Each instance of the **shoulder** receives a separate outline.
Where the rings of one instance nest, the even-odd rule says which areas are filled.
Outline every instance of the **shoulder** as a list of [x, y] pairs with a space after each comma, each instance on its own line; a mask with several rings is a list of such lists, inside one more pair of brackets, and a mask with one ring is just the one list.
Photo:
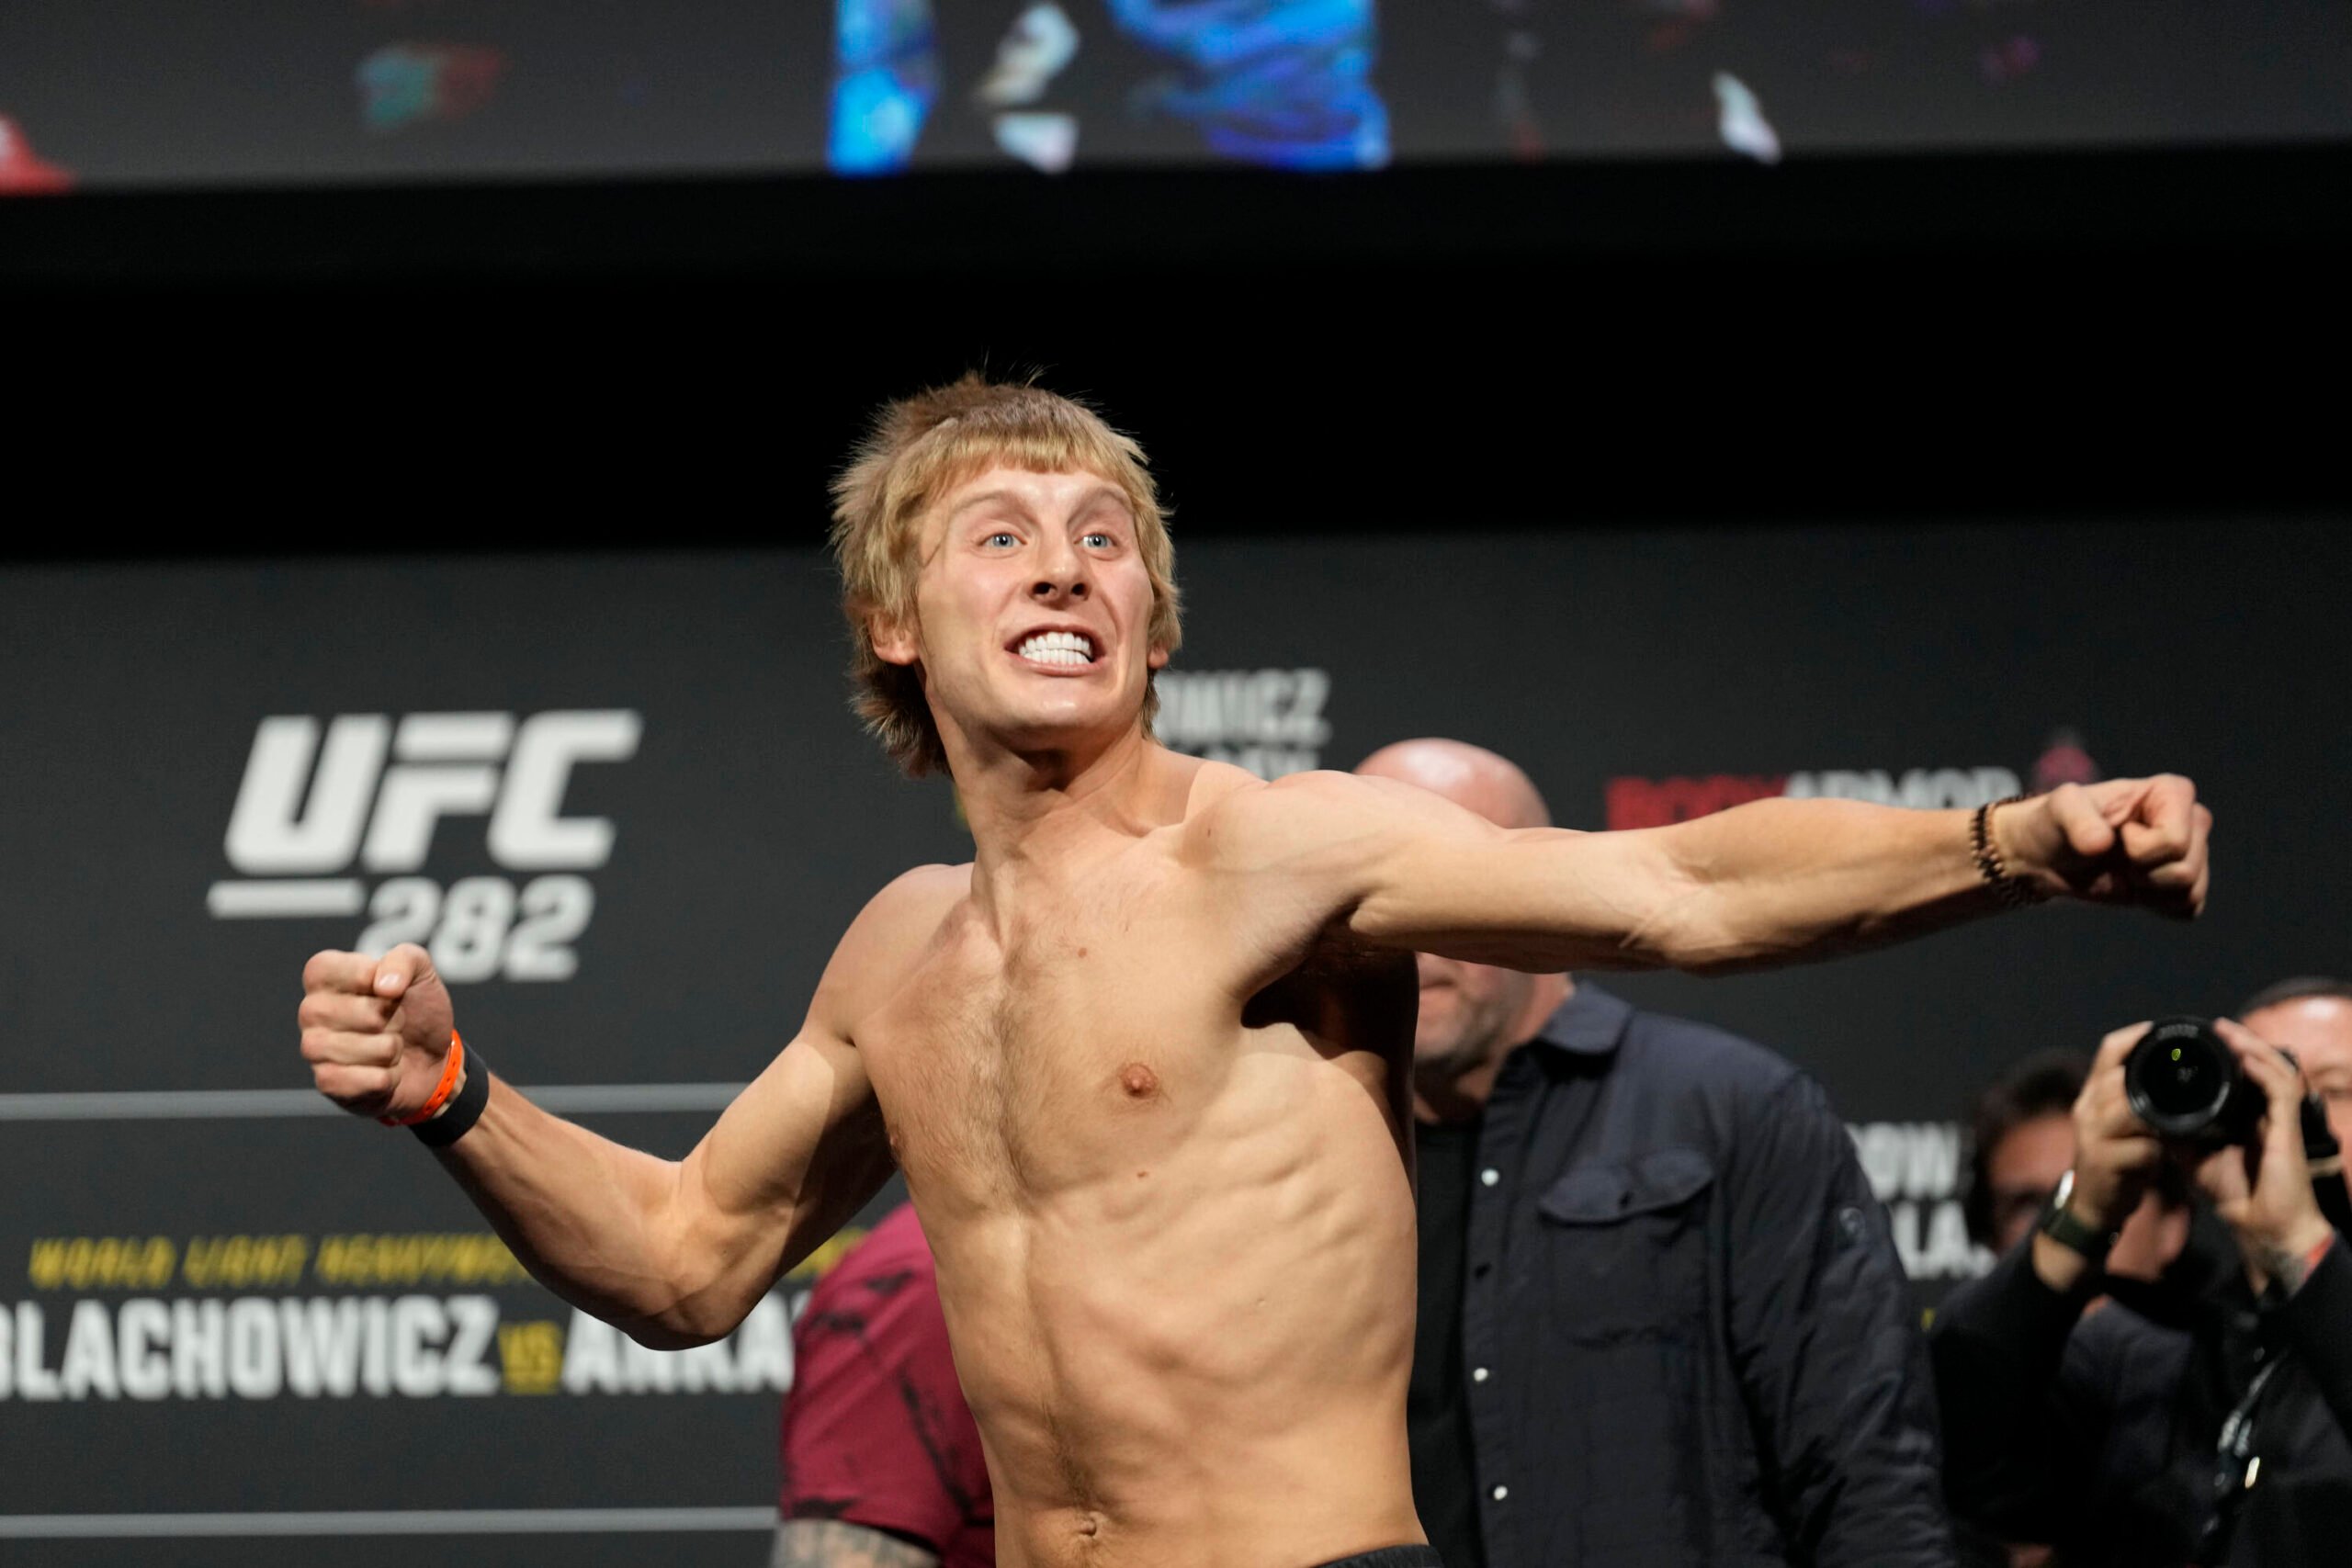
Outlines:
[[1304, 772], [1261, 782], [1237, 768], [1209, 763], [1195, 781], [1186, 823], [1187, 845], [1197, 858], [1208, 863], [1253, 868], [1277, 859], [1290, 864], [1318, 854], [1348, 854], [1372, 851], [1417, 823], [1480, 822], [1436, 795], [1395, 781], [1329, 771]]
[[1634, 1009], [1623, 1035], [1625, 1065], [1677, 1078], [1694, 1074], [1703, 1083], [1720, 1086], [1742, 1101], [1770, 1102], [1810, 1084], [1812, 1080], [1786, 1058], [1761, 1044], [1715, 1026], [1670, 1015]]
[[1839, 1161], [1850, 1156], [1850, 1136], [1822, 1085], [1794, 1064], [1764, 1045], [1713, 1025], [1635, 1009], [1628, 1020], [1613, 1077], [1629, 1081], [1677, 1107], [1668, 1119], [1694, 1132], [1702, 1126], [1708, 1140], [1724, 1147], [1781, 1151], [1781, 1156], [1795, 1157], [1799, 1150], [1823, 1150]]
[[901, 874], [867, 901], [842, 940], [844, 952], [855, 949], [862, 962], [883, 959], [899, 948], [920, 951], [951, 912], [969, 897], [973, 866], [969, 864], [925, 864]]
[[944, 923], [969, 897], [971, 865], [932, 864], [914, 868], [894, 879], [869, 900], [845, 931], [820, 981], [818, 995], [819, 1007], [840, 1026], [865, 1014], [896, 991], [929, 948]]

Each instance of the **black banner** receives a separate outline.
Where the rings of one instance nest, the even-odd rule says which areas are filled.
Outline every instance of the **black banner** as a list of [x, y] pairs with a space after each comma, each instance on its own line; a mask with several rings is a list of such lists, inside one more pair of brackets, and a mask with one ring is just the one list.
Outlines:
[[[845, 712], [844, 636], [821, 560], [775, 554], [33, 570], [1, 576], [0, 966], [13, 1042], [0, 1118], [0, 1558], [60, 1562], [288, 1562], [373, 1561], [430, 1549], [447, 1562], [760, 1561], [795, 1280], [726, 1345], [673, 1356], [643, 1351], [533, 1287], [412, 1139], [334, 1112], [308, 1090], [294, 1021], [302, 960], [319, 947], [424, 940], [455, 982], [465, 1035], [507, 1077], [610, 1135], [674, 1156], [791, 1034], [831, 944], [865, 899], [900, 868], [969, 852], [945, 784], [903, 783]], [[2086, 908], [2044, 908], [1860, 961], [1741, 980], [1620, 979], [1625, 995], [1753, 1034], [1819, 1075], [1846, 1115], [1923, 1290], [1976, 1268], [1953, 1204], [1963, 1100], [2000, 1064], [2156, 1012], [2215, 1010], [2278, 975], [2346, 967], [2337, 887], [2352, 838], [2327, 792], [2346, 763], [2339, 598], [2352, 551], [2322, 526], [2168, 530], [2120, 525], [1472, 534], [1363, 542], [1220, 538], [1184, 548], [1188, 644], [1162, 682], [1164, 738], [1269, 774], [1352, 762], [1393, 739], [1451, 734], [1520, 759], [1569, 827], [1640, 827], [1775, 794], [1958, 807], [2064, 780], [2172, 769], [2193, 773], [2219, 817], [2212, 910], [2194, 928]]]

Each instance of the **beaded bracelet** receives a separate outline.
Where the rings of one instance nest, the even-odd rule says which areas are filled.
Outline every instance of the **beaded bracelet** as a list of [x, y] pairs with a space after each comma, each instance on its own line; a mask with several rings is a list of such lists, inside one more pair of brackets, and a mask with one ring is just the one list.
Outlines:
[[1973, 858], [1983, 880], [1993, 887], [2004, 907], [2020, 908], [2041, 901], [2041, 891], [2029, 878], [2010, 874], [1990, 832], [1991, 813], [2001, 807], [2021, 802], [2030, 797], [2023, 793], [1978, 806], [1972, 817], [1970, 831]]

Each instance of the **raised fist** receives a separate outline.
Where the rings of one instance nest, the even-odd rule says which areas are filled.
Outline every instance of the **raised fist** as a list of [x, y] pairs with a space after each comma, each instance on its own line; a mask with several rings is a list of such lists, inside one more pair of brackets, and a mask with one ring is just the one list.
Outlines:
[[2212, 813], [2197, 801], [2194, 784], [2183, 776], [2166, 774], [2086, 785], [2067, 784], [2032, 799], [2003, 807], [1993, 813], [1990, 829], [2009, 873], [2030, 879], [2043, 894], [2145, 907], [2175, 919], [2191, 919], [2204, 907], [2209, 885], [2208, 843]]
[[331, 951], [316, 953], [304, 967], [305, 994], [299, 1011], [301, 1055], [312, 1066], [315, 1087], [348, 1112], [370, 1116], [406, 1116], [424, 1107], [439, 1081], [453, 1036], [453, 1011], [447, 992], [424, 948], [404, 942], [382, 956]]

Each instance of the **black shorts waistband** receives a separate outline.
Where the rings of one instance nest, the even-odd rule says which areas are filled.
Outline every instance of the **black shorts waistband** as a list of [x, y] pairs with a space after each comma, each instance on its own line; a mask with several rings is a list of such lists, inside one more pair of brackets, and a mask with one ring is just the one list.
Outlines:
[[1380, 1549], [1352, 1555], [1320, 1564], [1317, 1568], [1445, 1568], [1441, 1556], [1433, 1547], [1426, 1545], [1405, 1545]]

